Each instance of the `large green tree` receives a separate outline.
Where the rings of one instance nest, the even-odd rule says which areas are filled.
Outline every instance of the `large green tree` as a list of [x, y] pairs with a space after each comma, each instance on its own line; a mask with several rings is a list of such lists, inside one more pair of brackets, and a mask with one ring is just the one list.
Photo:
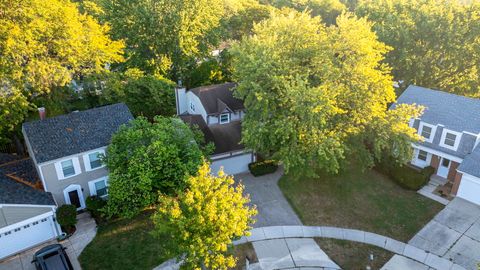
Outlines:
[[319, 18], [311, 18], [308, 13], [292, 12], [288, 14], [278, 14], [254, 27], [255, 35], [237, 44], [231, 51], [234, 57], [234, 75], [239, 84], [234, 93], [244, 101], [247, 112], [243, 122], [242, 140], [249, 147], [263, 154], [282, 161], [287, 171], [291, 169], [312, 175], [319, 169], [335, 172], [340, 168], [345, 157], [354, 154], [361, 155], [366, 165], [371, 165], [375, 157], [379, 157], [382, 150], [395, 150], [397, 159], [402, 162], [412, 157], [409, 142], [418, 138], [414, 130], [408, 126], [409, 118], [419, 116], [420, 109], [409, 106], [402, 106], [395, 110], [387, 111], [388, 104], [395, 101], [392, 78], [389, 74], [389, 68], [381, 63], [384, 55], [389, 49], [386, 45], [378, 41], [366, 19], [358, 19], [349, 14], [341, 15], [336, 22], [336, 26], [326, 27], [321, 23]]
[[17, 125], [22, 122], [28, 110], [32, 95], [38, 95], [48, 92], [57, 87], [67, 85], [73, 78], [105, 70], [105, 64], [122, 61], [123, 42], [113, 41], [108, 37], [109, 27], [105, 25], [100, 25], [90, 16], [79, 12], [77, 5], [67, 0], [13, 0], [11, 1], [0, 1], [0, 92], [0, 103], [7, 105], [1, 107], [1, 114], [5, 116], [0, 122], [0, 138], [6, 139], [5, 131], [10, 131]]
[[104, 11], [97, 14], [101, 19], [111, 24], [113, 37], [120, 39], [125, 39], [127, 59], [124, 66], [128, 68], [135, 67], [151, 74], [169, 75], [173, 80], [181, 77], [190, 62], [197, 58], [202, 57], [210, 53], [210, 46], [218, 41], [216, 34], [223, 12], [222, 0], [94, 0]]
[[166, 221], [171, 231], [174, 242], [174, 251], [183, 261], [183, 269], [229, 269], [235, 266], [236, 260], [232, 255], [227, 253], [229, 247], [234, 239], [248, 234], [253, 217], [258, 212], [248, 205], [250, 201], [248, 197], [243, 196], [244, 188], [241, 184], [236, 185], [233, 177], [225, 175], [221, 170], [218, 176], [211, 175], [209, 164], [205, 162], [200, 168], [197, 175], [189, 177], [187, 181], [188, 187], [185, 192], [180, 192], [179, 196], [174, 198], [166, 196], [161, 196], [158, 210], [154, 217], [157, 231], [164, 232]]
[[131, 121], [128, 125], [122, 126], [117, 133], [112, 136], [111, 143], [107, 148], [104, 161], [109, 171], [109, 198], [106, 209], [108, 217], [116, 215], [127, 217], [133, 216], [155, 201], [158, 192], [171, 195], [186, 188], [186, 176], [196, 174], [198, 168], [202, 162], [204, 154], [199, 146], [198, 137], [191, 129], [178, 118], [168, 118], [156, 116], [153, 123], [141, 117]]
[[323, 22], [329, 25], [335, 23], [336, 19], [342, 12], [346, 10], [346, 6], [339, 0], [264, 0], [261, 2], [269, 3], [274, 6], [278, 8], [282, 8], [286, 7], [295, 9], [302, 12], [307, 10], [310, 11], [312, 16], [320, 16]]
[[480, 1], [466, 1], [412, 0], [408, 1], [398, 0], [360, 0], [355, 12], [360, 16], [365, 16], [374, 23], [374, 29], [381, 41], [393, 47], [393, 50], [388, 53], [385, 61], [392, 67], [395, 80], [404, 81], [404, 85], [414, 84], [474, 97], [480, 97]]

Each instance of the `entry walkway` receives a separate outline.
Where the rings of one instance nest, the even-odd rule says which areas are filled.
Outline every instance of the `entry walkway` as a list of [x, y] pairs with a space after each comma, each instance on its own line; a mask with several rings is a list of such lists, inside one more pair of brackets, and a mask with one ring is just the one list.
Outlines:
[[388, 237], [369, 232], [357, 230], [334, 227], [318, 226], [271, 226], [267, 227], [255, 228], [251, 230], [251, 235], [240, 239], [234, 242], [234, 244], [241, 244], [251, 242], [255, 245], [255, 242], [275, 239], [298, 238], [307, 238], [320, 237], [359, 242], [376, 246], [385, 249], [402, 256], [418, 262], [430, 268], [442, 270], [464, 270], [465, 268], [447, 259], [441, 257], [409, 244], [404, 243]]

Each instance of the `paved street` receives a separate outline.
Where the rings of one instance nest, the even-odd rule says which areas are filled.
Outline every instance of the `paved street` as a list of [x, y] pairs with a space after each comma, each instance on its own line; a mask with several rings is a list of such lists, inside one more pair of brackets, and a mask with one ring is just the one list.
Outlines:
[[301, 222], [283, 195], [277, 184], [279, 179], [283, 175], [283, 171], [280, 167], [275, 173], [257, 177], [255, 177], [249, 173], [236, 175], [235, 178], [238, 182], [240, 180], [245, 186], [245, 190], [251, 197], [251, 203], [257, 206], [258, 214], [256, 218], [257, 220], [253, 227], [257, 228], [258, 227], [282, 225], [301, 225]]
[[[75, 270], [82, 270], [78, 261], [78, 257], [91, 240], [92, 241], [96, 234], [96, 222], [90, 217], [89, 213], [83, 213], [77, 216], [78, 221], [76, 226], [77, 228], [76, 232], [69, 238], [61, 242], [62, 245], [67, 248], [66, 252], [72, 263]], [[50, 244], [58, 243], [55, 239], [49, 242], [31, 249], [9, 258], [4, 261], [0, 262], [0, 270], [34, 270], [35, 266], [31, 263], [34, 253], [41, 248]]]

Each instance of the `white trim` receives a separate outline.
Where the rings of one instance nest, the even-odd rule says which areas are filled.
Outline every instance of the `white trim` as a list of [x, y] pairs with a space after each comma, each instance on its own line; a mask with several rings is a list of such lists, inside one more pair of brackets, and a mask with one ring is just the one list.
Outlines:
[[90, 164], [90, 160], [89, 155], [95, 153], [97, 153], [105, 155], [105, 150], [103, 149], [97, 149], [99, 150], [94, 150], [86, 153], [82, 156], [86, 172], [92, 171], [102, 168], [106, 167], [105, 166], [102, 162], [101, 166], [97, 167], [92, 169]]
[[[219, 116], [219, 123], [221, 124], [225, 124], [230, 123], [230, 113], [221, 113]], [[228, 119], [227, 121], [222, 122], [222, 115], [227, 115]]]
[[464, 160], [463, 159], [440, 151], [436, 150], [423, 146], [412, 143], [412, 147], [416, 148], [417, 149], [423, 150], [440, 157], [444, 157], [452, 161], [454, 161], [458, 163], [460, 163]]
[[[462, 133], [451, 130], [444, 128], [442, 132], [442, 135], [440, 140], [439, 145], [446, 148], [456, 151], [458, 147], [461, 140], [462, 134]], [[444, 144], [444, 143], [446, 136], [447, 132], [456, 136], [455, 142], [453, 147], [449, 145]]]
[[[432, 143], [436, 133], [437, 126], [426, 123], [422, 121], [420, 121], [419, 128], [417, 133], [425, 139], [426, 142]], [[422, 131], [424, 126], [430, 127], [431, 129], [431, 133], [429, 138], [425, 138], [422, 135]]]
[[56, 208], [56, 205], [45, 205], [27, 204], [0, 204], [0, 208], [5, 207], [37, 207], [42, 208], [49, 207], [53, 209]]
[[76, 190], [78, 194], [80, 203], [80, 207], [76, 209], [78, 210], [77, 211], [85, 208], [86, 207], [84, 198], [81, 185], [76, 184], [71, 184], [63, 190], [64, 197], [66, 205], [67, 204], [71, 204], [71, 202], [68, 193], [72, 191]]
[[42, 181], [43, 187], [45, 192], [49, 191], [48, 190], [45, 179], [44, 180], [43, 170], [42, 172], [43, 166], [39, 166], [38, 164], [37, 168], [38, 166], [38, 169], [41, 181]]
[[[78, 175], [82, 173], [78, 157], [72, 157], [74, 158], [70, 158], [62, 160], [61, 160], [55, 163], [55, 167], [57, 175], [57, 179], [60, 180], [71, 178]], [[65, 176], [63, 173], [63, 169], [61, 163], [70, 160], [71, 159], [75, 174], [69, 176]]]
[[[7, 232], [31, 223], [45, 218], [54, 217], [54, 212], [47, 212], [30, 218], [7, 226], [2, 228], [0, 228], [0, 232]], [[54, 223], [56, 222], [52, 220], [53, 224]], [[55, 231], [54, 229], [55, 233], [57, 233], [56, 229]], [[55, 235], [58, 236], [58, 235], [59, 234]]]
[[38, 166], [42, 166], [58, 162], [58, 161], [71, 159], [72, 158], [84, 155], [85, 153], [94, 151], [102, 149], [103, 150], [104, 150], [108, 147], [107, 146], [104, 146], [97, 148], [86, 151], [85, 151], [67, 156], [55, 159], [42, 162], [37, 164]]
[[90, 195], [91, 196], [96, 196], [96, 190], [95, 183], [103, 181], [105, 181], [105, 184], [107, 188], [107, 195], [103, 196], [104, 197], [108, 195], [108, 176], [106, 176], [88, 182], [89, 189]]

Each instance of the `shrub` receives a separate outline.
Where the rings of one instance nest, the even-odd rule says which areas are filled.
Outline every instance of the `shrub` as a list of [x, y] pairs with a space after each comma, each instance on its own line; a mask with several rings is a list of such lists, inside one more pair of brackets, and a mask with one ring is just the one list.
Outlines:
[[86, 200], [86, 205], [87, 209], [91, 214], [93, 218], [98, 219], [100, 218], [102, 214], [101, 209], [106, 205], [106, 201], [96, 196], [88, 196]]
[[429, 166], [422, 169], [416, 169], [409, 166], [401, 166], [394, 161], [388, 158], [386, 158], [377, 164], [376, 169], [381, 172], [389, 176], [397, 183], [401, 186], [407, 189], [413, 190], [417, 190], [426, 184], [429, 180], [431, 175], [435, 172], [434, 168]]
[[77, 222], [76, 218], [77, 214], [76, 206], [68, 204], [66, 204], [61, 206], [57, 209], [56, 214], [57, 222], [66, 229], [69, 230], [75, 226]]
[[278, 167], [278, 165], [277, 161], [271, 160], [265, 160], [263, 161], [255, 162], [248, 165], [250, 171], [255, 177], [259, 176], [272, 173], [276, 171]]

